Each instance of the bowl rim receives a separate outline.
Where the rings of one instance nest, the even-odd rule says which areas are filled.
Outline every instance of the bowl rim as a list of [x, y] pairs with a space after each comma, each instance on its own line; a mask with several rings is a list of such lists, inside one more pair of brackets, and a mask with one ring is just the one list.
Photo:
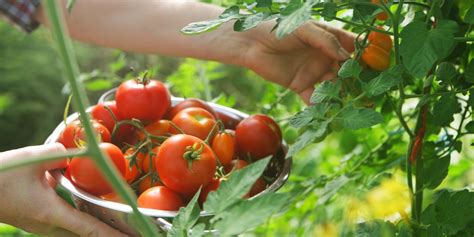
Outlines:
[[[130, 205], [106, 200], [90, 194], [83, 190], [75, 186], [65, 177], [60, 170], [48, 171], [56, 180], [58, 184], [65, 188], [67, 190], [75, 197], [104, 208], [126, 213], [132, 213], [133, 211]], [[281, 172], [277, 177], [275, 181], [268, 186], [265, 190], [254, 196], [250, 200], [265, 193], [277, 191], [288, 180], [292, 165], [292, 157], [286, 157]], [[53, 131], [44, 142], [44, 144], [48, 144], [56, 142], [60, 134], [67, 124], [79, 118], [79, 114], [76, 112], [67, 117], [65, 122], [61, 122]], [[157, 218], [174, 218], [178, 213], [178, 211], [169, 211], [146, 208], [138, 208], [141, 213], [145, 215]], [[208, 104], [219, 112], [232, 113], [242, 118], [242, 119], [248, 117], [249, 115], [238, 110], [211, 102], [207, 102]], [[107, 96], [109, 96], [116, 91], [116, 87], [104, 93], [99, 99], [99, 103], [106, 101]], [[171, 97], [172, 104], [175, 104], [186, 99], [185, 98], [177, 97]], [[201, 211], [200, 216], [212, 216], [213, 214], [205, 211]], [[285, 140], [282, 145], [285, 155], [287, 151]], [[90, 113], [92, 106], [85, 111]]]

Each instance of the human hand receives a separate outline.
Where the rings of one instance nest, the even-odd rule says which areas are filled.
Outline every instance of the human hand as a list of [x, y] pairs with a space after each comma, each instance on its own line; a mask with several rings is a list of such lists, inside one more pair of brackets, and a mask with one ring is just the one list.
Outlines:
[[[66, 164], [66, 160], [62, 160], [23, 167], [6, 171], [0, 173], [0, 222], [7, 223], [37, 234], [51, 236], [126, 236], [110, 227], [97, 219], [73, 208], [55, 193], [54, 189], [50, 187], [45, 175], [45, 171], [60, 168], [64, 168]], [[48, 145], [32, 146], [0, 153], [0, 166], [4, 163], [12, 160], [27, 157], [45, 155], [51, 153], [60, 153], [66, 151], [62, 144], [57, 143]]]
[[353, 33], [332, 27], [318, 22], [310, 21], [299, 27], [296, 31], [280, 40], [277, 39], [274, 33], [269, 33], [274, 24], [264, 24], [253, 34], [255, 37], [255, 43], [248, 45], [248, 49], [245, 53], [243, 65], [251, 69], [261, 76], [265, 79], [289, 88], [299, 94], [304, 101], [308, 103], [314, 89], [315, 84], [335, 77], [339, 68], [339, 62], [347, 59], [351, 56], [348, 52], [354, 52], [354, 41], [356, 37]]

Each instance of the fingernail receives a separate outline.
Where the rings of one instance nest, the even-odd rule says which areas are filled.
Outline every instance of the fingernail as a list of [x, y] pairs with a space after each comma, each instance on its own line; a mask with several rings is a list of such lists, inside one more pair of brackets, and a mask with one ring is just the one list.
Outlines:
[[339, 48], [338, 53], [342, 58], [343, 56], [343, 59], [347, 59], [351, 57], [351, 55], [343, 48]]

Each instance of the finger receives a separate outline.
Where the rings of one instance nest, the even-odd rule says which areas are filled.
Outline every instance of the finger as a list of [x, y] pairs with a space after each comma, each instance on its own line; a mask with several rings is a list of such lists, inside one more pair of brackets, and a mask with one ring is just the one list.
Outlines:
[[51, 233], [48, 233], [48, 236], [53, 237], [77, 237], [78, 235], [74, 233], [69, 231], [62, 228], [54, 228], [54, 229], [49, 232]]
[[96, 218], [71, 207], [66, 202], [56, 195], [54, 195], [57, 203], [62, 203], [56, 207], [51, 217], [51, 223], [53, 223], [57, 226], [76, 234], [80, 236], [100, 237], [103, 236], [116, 236], [121, 237], [126, 235], [112, 228], [106, 224], [102, 222]]
[[350, 57], [350, 54], [343, 48], [338, 39], [334, 34], [317, 25], [312, 22], [308, 22], [303, 25], [297, 29], [296, 33], [299, 39], [308, 44], [314, 48], [320, 50], [331, 58], [339, 61], [344, 60]]
[[333, 27], [327, 24], [319, 22], [313, 22], [313, 23], [322, 28], [330, 32], [336, 36], [341, 44], [348, 52], [352, 52], [355, 50], [355, 46], [354, 42], [357, 36], [357, 35], [349, 31], [344, 30], [340, 28]]
[[[57, 154], [61, 155], [66, 153], [66, 148], [60, 143], [52, 143], [54, 144], [49, 144], [41, 146], [38, 148], [37, 152], [41, 153], [39, 154], [41, 155], [45, 155], [49, 154], [50, 155]], [[41, 165], [41, 169], [44, 171], [50, 170], [59, 169], [67, 167], [67, 158], [65, 157], [64, 159], [56, 160], [48, 162], [46, 162]]]

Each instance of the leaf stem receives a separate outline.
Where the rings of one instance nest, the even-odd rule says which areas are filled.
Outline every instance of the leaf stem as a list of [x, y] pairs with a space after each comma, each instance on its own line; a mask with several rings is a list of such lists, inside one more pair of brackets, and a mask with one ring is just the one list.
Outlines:
[[0, 172], [28, 165], [43, 163], [43, 162], [56, 160], [65, 159], [66, 157], [81, 156], [87, 155], [87, 150], [83, 149], [68, 149], [66, 153], [62, 152], [52, 153], [47, 155], [39, 156], [29, 156], [23, 157], [20, 159], [15, 159], [11, 161], [7, 162], [2, 162], [1, 166], [0, 167]]

